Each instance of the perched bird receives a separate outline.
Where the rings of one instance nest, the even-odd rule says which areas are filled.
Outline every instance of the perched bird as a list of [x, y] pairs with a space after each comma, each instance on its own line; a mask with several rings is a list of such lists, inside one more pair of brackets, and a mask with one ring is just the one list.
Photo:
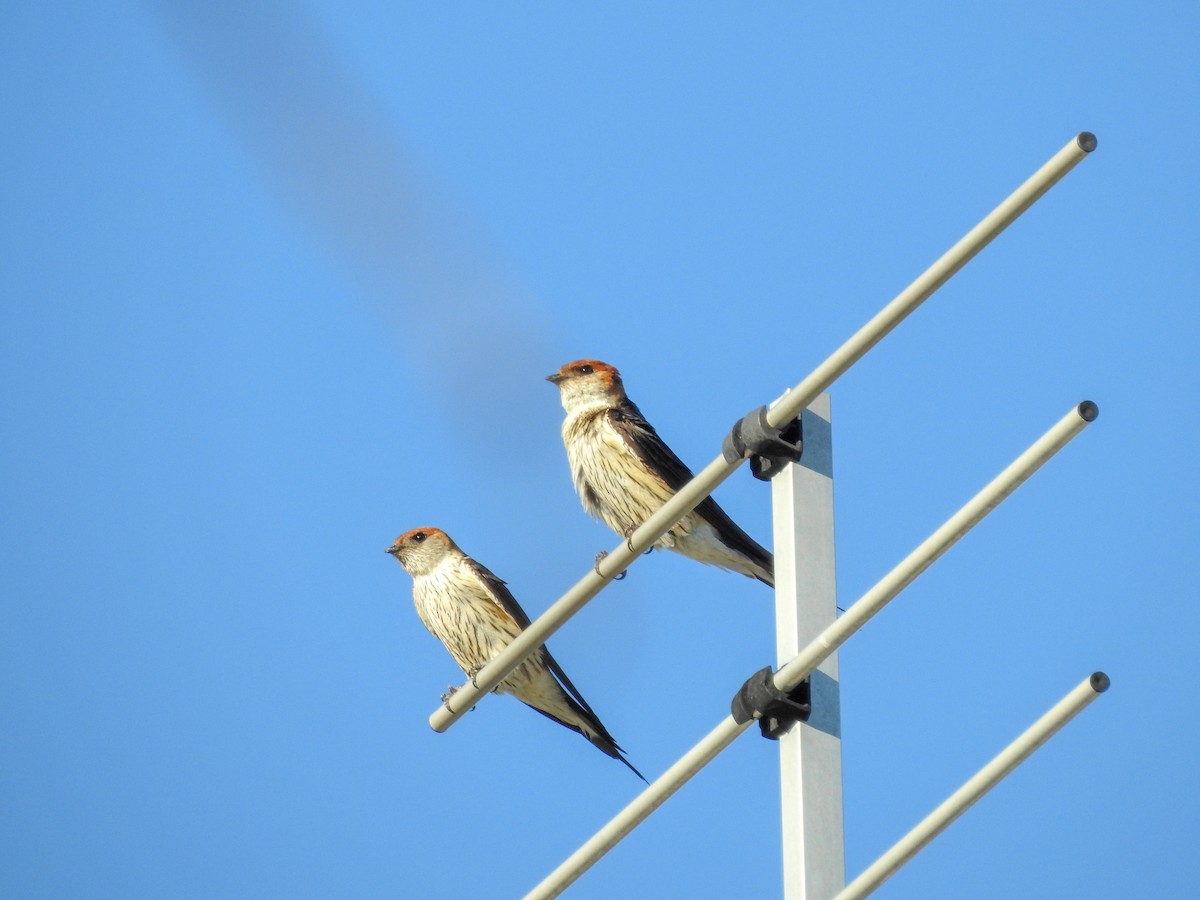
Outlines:
[[[466, 674], [473, 679], [486, 663], [508, 646], [531, 621], [501, 579], [462, 551], [447, 534], [438, 528], [417, 528], [403, 534], [387, 549], [413, 578], [413, 595], [417, 613], [430, 632], [440, 640]], [[584, 737], [609, 756], [619, 760], [645, 781], [640, 772], [624, 757], [623, 752], [544, 645], [528, 657], [494, 689], [498, 693], [510, 693], [534, 709]]]
[[[574, 484], [586, 511], [602, 520], [620, 535], [627, 537], [693, 477], [693, 473], [672, 451], [627, 396], [617, 368], [597, 360], [579, 360], [565, 365], [546, 379], [557, 385], [566, 415], [562, 430]], [[773, 555], [753, 540], [709, 496], [655, 543], [696, 560], [743, 574], [774, 586]]]

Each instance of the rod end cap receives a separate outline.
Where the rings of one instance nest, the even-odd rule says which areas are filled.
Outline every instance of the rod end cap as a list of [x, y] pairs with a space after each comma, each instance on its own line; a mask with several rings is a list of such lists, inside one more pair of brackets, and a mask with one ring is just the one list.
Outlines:
[[1089, 423], [1093, 421], [1097, 418], [1099, 411], [1098, 405], [1091, 400], [1085, 400], [1080, 403], [1077, 408], [1077, 412], [1084, 421]]
[[1090, 676], [1090, 680], [1091, 686], [1096, 693], [1103, 693], [1108, 689], [1111, 683], [1110, 679], [1103, 671], [1097, 671]]
[[1098, 140], [1094, 133], [1083, 131], [1077, 136], [1076, 141], [1079, 148], [1085, 152], [1089, 153], [1095, 150], [1098, 144]]

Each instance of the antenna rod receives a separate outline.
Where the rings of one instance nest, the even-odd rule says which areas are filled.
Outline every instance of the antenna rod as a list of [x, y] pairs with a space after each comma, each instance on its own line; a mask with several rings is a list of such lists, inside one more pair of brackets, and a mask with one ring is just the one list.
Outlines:
[[[959, 539], [1005, 499], [1037, 469], [1096, 418], [1099, 408], [1088, 400], [1074, 408], [959, 511], [818, 636], [791, 662], [775, 673], [774, 682], [780, 690], [790, 691]], [[541, 900], [557, 896], [754, 723], [752, 719], [738, 724], [730, 714], [707, 735], [525, 896], [527, 900]]]
[[[781, 398], [768, 413], [767, 423], [776, 427], [796, 417], [850, 367], [1096, 147], [1096, 137], [1084, 131], [1075, 137], [797, 386]], [[435, 731], [444, 732], [507, 676], [524, 658], [539, 647], [571, 617], [736, 470], [744, 460], [727, 461], [721, 454], [553, 604], [477, 674], [431, 714], [428, 722]]]
[[871, 893], [945, 829], [1109, 687], [1109, 678], [1102, 672], [1096, 672], [1083, 681], [962, 786], [836, 896], [834, 900], [857, 900]]
[[1071, 410], [953, 516], [895, 567], [794, 659], [774, 675], [775, 686], [785, 693], [794, 689], [827, 657], [988, 513], [1014, 491], [1039, 468], [1098, 416], [1098, 405], [1085, 400]]
[[768, 412], [768, 424], [777, 427], [792, 420], [835, 380], [885, 336], [911, 312], [940, 287], [1071, 170], [1097, 146], [1096, 136], [1089, 132], [1081, 132], [1067, 144], [847, 341], [795, 388], [779, 400]]

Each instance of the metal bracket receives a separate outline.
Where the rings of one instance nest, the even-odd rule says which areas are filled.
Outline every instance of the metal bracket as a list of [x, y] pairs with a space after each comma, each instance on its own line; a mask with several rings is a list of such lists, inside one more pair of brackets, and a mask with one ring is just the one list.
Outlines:
[[810, 685], [807, 679], [789, 693], [782, 692], [774, 686], [772, 668], [768, 666], [755, 673], [744, 683], [731, 702], [731, 715], [739, 725], [757, 719], [762, 736], [771, 740], [778, 740], [797, 721], [807, 721], [811, 712], [811, 698]]
[[767, 422], [767, 407], [763, 406], [749, 413], [735, 424], [724, 440], [722, 450], [723, 459], [732, 463], [749, 456], [752, 475], [759, 480], [768, 481], [785, 468], [788, 464], [800, 460], [803, 448], [801, 421], [799, 417], [778, 428], [772, 428]]

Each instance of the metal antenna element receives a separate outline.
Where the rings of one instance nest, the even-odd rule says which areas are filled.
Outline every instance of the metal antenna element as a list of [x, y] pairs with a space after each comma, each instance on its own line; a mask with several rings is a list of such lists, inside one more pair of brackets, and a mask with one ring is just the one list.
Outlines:
[[1042, 745], [1110, 686], [1109, 677], [1102, 672], [1096, 672], [1083, 681], [962, 786], [836, 896], [833, 900], [857, 900], [871, 893]]
[[[1074, 138], [810, 374], [768, 410], [766, 425], [776, 428], [794, 419], [839, 377], [1095, 148], [1095, 137], [1085, 131]], [[538, 648], [572, 616], [735, 471], [744, 459], [728, 460], [721, 454], [545, 611], [508, 646], [430, 715], [429, 722], [434, 731], [444, 732], [498, 684], [529, 654]]]
[[[1075, 407], [853, 605], [774, 676], [774, 686], [785, 693], [791, 691], [932, 563], [997, 506], [1096, 417], [1098, 408], [1087, 400]], [[715, 728], [560, 865], [526, 896], [526, 900], [541, 900], [557, 896], [670, 797], [750, 726], [753, 719], [739, 723], [729, 714]]]
[[776, 673], [774, 683], [779, 690], [786, 692], [794, 688], [880, 609], [892, 599], [1065, 445], [1098, 416], [1098, 406], [1090, 401], [1083, 401], [1074, 408], [881, 580], [790, 662]]

